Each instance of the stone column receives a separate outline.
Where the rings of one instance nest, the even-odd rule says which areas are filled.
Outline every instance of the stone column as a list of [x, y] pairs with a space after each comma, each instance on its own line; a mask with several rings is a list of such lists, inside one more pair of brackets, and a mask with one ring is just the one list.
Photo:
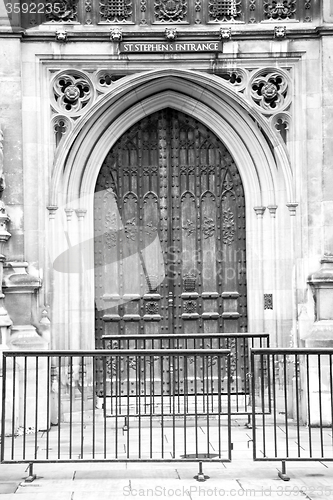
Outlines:
[[12, 322], [5, 307], [4, 299], [5, 297], [3, 291], [2, 285], [3, 281], [3, 267], [5, 259], [3, 252], [3, 248], [5, 243], [7, 242], [11, 235], [7, 230], [7, 225], [9, 218], [4, 205], [2, 201], [0, 201], [0, 334], [1, 338], [0, 345], [0, 350], [6, 348], [9, 336], [9, 330], [12, 324]]
[[256, 288], [255, 292], [257, 299], [255, 304], [256, 310], [255, 314], [256, 320], [255, 332], [264, 332], [264, 296], [263, 298], [264, 283], [263, 258], [264, 260], [263, 229], [263, 219], [266, 208], [265, 206], [255, 206], [254, 209], [256, 215], [257, 221], [257, 238], [258, 240], [256, 260]]
[[[6, 211], [5, 205], [1, 199], [5, 185], [3, 173], [4, 156], [3, 153], [3, 134], [0, 128], [0, 368], [1, 382], [3, 377], [2, 368], [2, 352], [8, 349], [9, 335], [12, 322], [6, 309], [4, 300], [5, 298], [2, 287], [3, 279], [3, 268], [5, 259], [4, 252], [4, 246], [10, 237], [11, 235], [7, 230], [7, 224], [9, 220], [9, 217]], [[6, 372], [6, 377], [10, 385], [13, 374], [12, 367], [8, 364]], [[11, 403], [6, 403], [6, 415], [10, 417], [12, 408], [10, 406]], [[0, 392], [0, 396], [2, 400], [2, 383], [1, 383]], [[8, 401], [12, 402], [12, 398], [9, 395]], [[10, 429], [10, 421], [7, 422]], [[13, 425], [17, 425], [16, 421]]]
[[[4, 296], [2, 287], [3, 277], [3, 266], [5, 259], [3, 251], [4, 244], [7, 242], [11, 235], [7, 230], [7, 224], [9, 220], [9, 216], [6, 212], [5, 206], [1, 199], [5, 184], [3, 172], [4, 163], [3, 142], [4, 136], [0, 127], [0, 352], [7, 348], [9, 329], [12, 324], [12, 322], [5, 307], [4, 300]], [[2, 362], [2, 358], [1, 356], [0, 367]]]

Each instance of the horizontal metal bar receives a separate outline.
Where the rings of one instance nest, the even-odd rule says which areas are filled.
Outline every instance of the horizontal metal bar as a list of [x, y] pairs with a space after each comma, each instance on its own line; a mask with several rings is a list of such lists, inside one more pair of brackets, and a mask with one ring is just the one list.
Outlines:
[[333, 354], [333, 348], [250, 348], [253, 355], [259, 354], [286, 355], [305, 355], [310, 354], [308, 355], [317, 354]]
[[137, 459], [129, 458], [103, 459], [95, 458], [91, 459], [87, 458], [79, 459], [55, 459], [57, 460], [49, 459], [45, 460], [41, 459], [17, 460], [7, 460], [0, 462], [3, 464], [36, 463], [34, 464], [41, 463], [84, 463], [82, 462], [89, 463], [95, 462], [104, 463], [102, 462], [108, 463], [115, 462], [130, 463], [128, 462], [135, 463], [144, 462], [148, 463], [165, 462], [176, 462], [180, 463], [185, 462], [189, 462], [193, 463], [198, 462], [231, 462], [231, 459], [227, 458], [217, 457], [219, 458], [208, 458], [199, 456], [201, 457], [195, 458], [167, 458], [163, 459], [155, 458], [148, 459], [144, 458]]
[[117, 334], [111, 335], [103, 335], [101, 340], [117, 340], [121, 339], [126, 340], [144, 340], [149, 339], [153, 340], [158, 339], [185, 339], [218, 338], [216, 339], [223, 338], [269, 338], [269, 334], [265, 333], [194, 333], [190, 334], [136, 334], [131, 334], [121, 335]]
[[281, 456], [279, 457], [263, 457], [261, 458], [257, 457], [252, 460], [257, 461], [263, 462], [262, 461], [268, 462], [271, 461], [278, 461], [299, 462], [331, 462], [333, 461], [333, 457], [331, 458], [324, 457], [320, 456], [314, 457], [291, 457]]
[[107, 357], [120, 355], [123, 356], [172, 356], [195, 356], [193, 355], [210, 357], [213, 355], [227, 355], [231, 353], [230, 349], [215, 349], [208, 349], [210, 350], [200, 349], [131, 349], [122, 349], [112, 350], [112, 355], [109, 350], [96, 350], [88, 351], [84, 350], [80, 351], [62, 350], [46, 351], [42, 350], [30, 351], [3, 351], [3, 357], [59, 357], [98, 357], [102, 356]]

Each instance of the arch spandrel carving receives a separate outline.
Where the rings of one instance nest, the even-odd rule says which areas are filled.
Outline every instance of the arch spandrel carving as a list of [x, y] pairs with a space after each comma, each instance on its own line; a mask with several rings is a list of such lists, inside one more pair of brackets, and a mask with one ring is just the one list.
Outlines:
[[[236, 92], [218, 76], [184, 70], [167, 70], [163, 69], [127, 76], [115, 82], [112, 89], [91, 106], [74, 126], [73, 131], [63, 140], [61, 150], [56, 154], [53, 172], [51, 197], [53, 204], [59, 191], [58, 186], [64, 171], [67, 179], [67, 198], [78, 197], [83, 189], [86, 194], [89, 183], [94, 181], [92, 172], [96, 170], [96, 162], [102, 162], [101, 155], [105, 141], [114, 141], [133, 123], [142, 117], [168, 105], [177, 109], [182, 110], [206, 124], [224, 141], [230, 142], [229, 147], [230, 151], [235, 150], [240, 162], [247, 165], [242, 175], [248, 178], [248, 190], [260, 197], [260, 193], [269, 193], [270, 199], [266, 202], [274, 205], [274, 178], [278, 169], [282, 169], [287, 197], [293, 199], [293, 187], [291, 170], [287, 152], [283, 148], [277, 132], [260, 112], [248, 103], [240, 93]], [[83, 179], [89, 179], [84, 188], [81, 184]], [[261, 200], [257, 199], [253, 205], [262, 204]], [[271, 155], [272, 150], [276, 151], [275, 158]], [[168, 100], [163, 105], [163, 98]], [[260, 129], [266, 133], [261, 135]]]

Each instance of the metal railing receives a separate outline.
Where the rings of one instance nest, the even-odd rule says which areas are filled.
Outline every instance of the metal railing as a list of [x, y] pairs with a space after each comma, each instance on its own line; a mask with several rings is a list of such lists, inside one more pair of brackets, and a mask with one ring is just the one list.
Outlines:
[[[2, 413], [1, 430], [1, 463], [30, 462], [30, 476], [33, 480], [32, 464], [37, 462], [98, 461], [122, 462], [133, 461], [182, 461], [199, 462], [199, 477], [202, 473], [202, 461], [231, 461], [230, 360], [230, 350], [220, 349], [201, 350], [195, 349], [139, 350], [87, 351], [4, 351], [3, 357]], [[96, 376], [97, 374], [113, 390], [109, 396], [105, 389], [103, 399], [96, 396]], [[221, 383], [226, 375], [225, 390], [222, 395]], [[217, 377], [212, 379], [212, 367]]]
[[[161, 349], [230, 349], [230, 376], [231, 410], [232, 415], [236, 414], [241, 415], [248, 415], [249, 419], [248, 422], [251, 427], [250, 418], [252, 411], [250, 374], [251, 370], [250, 365], [250, 349], [255, 348], [269, 348], [269, 334], [265, 333], [192, 333], [188, 334], [137, 334], [115, 335], [106, 335], [102, 337], [103, 347], [107, 349], [146, 349], [150, 350]], [[222, 394], [226, 389], [226, 385], [225, 368], [221, 386]], [[261, 406], [257, 406], [256, 411], [261, 412]], [[269, 372], [266, 371], [264, 376], [269, 377]], [[271, 412], [268, 406], [264, 411]], [[200, 391], [199, 384], [196, 390]]]
[[[253, 427], [253, 459], [267, 461], [271, 460], [282, 461], [282, 472], [278, 474], [282, 479], [289, 480], [286, 471], [286, 461], [315, 461], [322, 460], [329, 461], [333, 460], [333, 349], [320, 348], [316, 349], [278, 349], [253, 349], [251, 353], [253, 405], [252, 409]], [[273, 385], [269, 391], [267, 375], [264, 371], [265, 367], [268, 371]], [[267, 408], [271, 408], [271, 414], [267, 415]], [[257, 406], [261, 407], [261, 412], [256, 411]]]

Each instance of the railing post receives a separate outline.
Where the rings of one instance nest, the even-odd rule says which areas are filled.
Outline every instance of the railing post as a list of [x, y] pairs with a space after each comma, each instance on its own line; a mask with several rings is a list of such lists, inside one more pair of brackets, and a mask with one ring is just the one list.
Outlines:
[[33, 482], [36, 478], [37, 477], [35, 473], [34, 475], [33, 468], [33, 462], [29, 463], [28, 468], [25, 470], [28, 470], [28, 475], [26, 479], [25, 478], [25, 482]]
[[280, 471], [278, 472], [278, 476], [284, 481], [289, 481], [290, 479], [291, 478], [287, 475], [286, 468], [286, 461], [282, 461], [282, 471]]

